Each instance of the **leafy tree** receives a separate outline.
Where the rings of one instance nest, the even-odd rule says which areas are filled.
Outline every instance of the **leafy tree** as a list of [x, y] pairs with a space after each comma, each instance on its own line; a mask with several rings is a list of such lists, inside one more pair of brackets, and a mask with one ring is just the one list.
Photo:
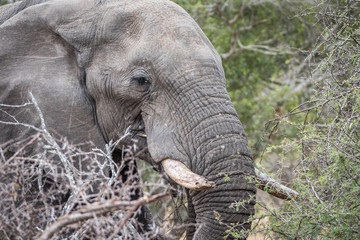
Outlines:
[[[270, 217], [270, 224], [262, 226], [263, 233], [269, 236], [275, 236], [288, 239], [358, 239], [360, 235], [360, 227], [358, 223], [360, 219], [360, 115], [360, 36], [359, 32], [360, 18], [360, 6], [353, 1], [321, 1], [303, 11], [299, 17], [311, 15], [316, 17], [317, 23], [321, 24], [323, 30], [308, 58], [317, 63], [312, 69], [314, 88], [311, 99], [303, 103], [286, 115], [275, 120], [274, 127], [290, 125], [298, 129], [295, 137], [283, 139], [283, 144], [271, 147], [285, 149], [283, 157], [290, 162], [296, 155], [298, 162], [295, 171], [296, 176], [293, 182], [300, 194], [296, 200], [286, 203], [283, 208], [272, 209], [262, 204], [266, 211], [260, 218]], [[299, 119], [292, 118], [295, 114]]]

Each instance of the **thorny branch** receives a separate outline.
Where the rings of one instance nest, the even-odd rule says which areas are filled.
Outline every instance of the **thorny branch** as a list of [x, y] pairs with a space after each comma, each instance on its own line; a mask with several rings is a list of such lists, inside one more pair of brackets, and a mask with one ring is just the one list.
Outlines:
[[41, 127], [41, 132], [45, 133], [46, 139], [52, 148], [54, 148], [62, 163], [66, 172], [66, 176], [68, 179], [71, 186], [75, 189], [75, 182], [72, 171], [70, 167], [70, 165], [66, 157], [61, 151], [60, 147], [59, 146], [55, 140], [48, 131], [47, 132], [45, 121], [42, 112], [39, 107], [36, 100], [31, 92], [29, 92], [30, 98], [32, 103], [35, 107], [38, 115], [40, 119]]
[[299, 194], [295, 191], [279, 183], [272, 178], [259, 171], [257, 168], [255, 168], [256, 178], [255, 178], [257, 185], [258, 188], [278, 198], [285, 200], [290, 200], [296, 198]]
[[[60, 217], [57, 221], [53, 223], [44, 230], [38, 238], [40, 240], [45, 240], [51, 238], [55, 233], [59, 231], [64, 227], [71, 224], [79, 222], [115, 211], [121, 209], [130, 211], [127, 216], [130, 216], [141, 206], [152, 202], [164, 200], [170, 197], [169, 193], [162, 193], [155, 195], [149, 196], [145, 196], [137, 200], [133, 201], [127, 201], [109, 200], [101, 202], [97, 202], [84, 207], [77, 211], [73, 213]], [[121, 224], [122, 227], [126, 222], [126, 220], [130, 217], [126, 217]]]

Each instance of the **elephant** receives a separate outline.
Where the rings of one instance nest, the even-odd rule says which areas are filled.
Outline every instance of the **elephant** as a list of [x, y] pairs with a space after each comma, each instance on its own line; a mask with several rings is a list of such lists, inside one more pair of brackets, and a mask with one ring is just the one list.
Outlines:
[[[28, 101], [30, 92], [37, 101], [49, 131], [64, 136], [72, 143], [92, 142], [96, 147], [103, 148], [105, 144], [118, 139], [128, 130], [143, 148], [148, 147], [142, 158], [165, 172], [174, 182], [185, 187], [188, 198], [188, 218], [187, 239], [222, 239], [231, 223], [237, 223], [239, 229], [247, 230], [252, 226], [249, 217], [254, 214], [256, 185], [247, 178], [255, 175], [253, 158], [244, 130], [226, 89], [226, 79], [220, 56], [193, 18], [181, 7], [168, 0], [26, 0], [0, 7], [0, 105], [21, 104]], [[15, 121], [10, 116], [16, 116], [16, 120], [37, 126], [41, 122], [36, 112], [30, 109], [20, 110], [15, 108], [5, 112], [0, 110], [0, 120], [4, 122]], [[31, 134], [33, 129], [15, 125], [0, 124], [0, 143]], [[120, 142], [115, 153], [121, 159], [121, 148], [128, 142]], [[245, 203], [238, 209], [230, 206], [236, 202]]]

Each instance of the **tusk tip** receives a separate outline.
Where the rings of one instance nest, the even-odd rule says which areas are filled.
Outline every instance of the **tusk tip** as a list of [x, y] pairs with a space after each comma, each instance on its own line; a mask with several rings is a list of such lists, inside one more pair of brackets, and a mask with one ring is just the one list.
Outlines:
[[194, 173], [182, 163], [180, 161], [171, 159], [166, 159], [162, 161], [162, 165], [164, 169], [168, 176], [178, 184], [183, 186], [186, 188], [197, 191], [203, 191], [211, 189], [215, 187], [216, 185], [213, 181], [209, 181], [204, 177]]

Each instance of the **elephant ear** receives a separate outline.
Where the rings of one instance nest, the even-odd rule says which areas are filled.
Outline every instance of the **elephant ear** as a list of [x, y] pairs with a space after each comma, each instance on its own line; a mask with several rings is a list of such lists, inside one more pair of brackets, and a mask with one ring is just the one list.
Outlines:
[[[57, 28], [61, 23], [65, 23], [69, 16], [76, 11], [76, 8], [69, 9], [57, 1], [52, 1], [30, 7], [18, 13], [0, 25], [0, 103], [11, 104], [21, 104], [28, 101], [29, 97], [28, 92], [31, 91], [44, 115], [46, 124], [48, 129], [68, 138], [72, 142], [76, 143], [91, 140], [97, 145], [103, 145], [103, 139], [96, 126], [94, 111], [91, 101], [86, 92], [85, 74], [80, 63], [79, 45], [73, 44], [69, 41], [70, 37], [77, 38], [73, 32], [68, 32], [67, 36], [62, 35]], [[15, 121], [13, 117], [16, 116], [16, 121], [38, 125], [40, 120], [33, 109], [12, 109], [0, 110], [0, 117], [2, 121]], [[22, 127], [6, 127], [2, 124], [0, 129], [5, 131], [0, 140], [3, 141], [9, 138], [16, 137], [27, 130]], [[79, 4], [84, 1], [73, 1]], [[87, 28], [83, 24], [82, 29]], [[82, 39], [78, 39], [79, 44]]]
[[5, 5], [0, 7], [0, 25], [4, 22], [20, 12], [25, 9], [31, 6], [39, 4], [43, 2], [50, 1], [48, 0], [34, 0], [28, 1], [30, 0], [23, 0], [25, 1], [20, 1]]

